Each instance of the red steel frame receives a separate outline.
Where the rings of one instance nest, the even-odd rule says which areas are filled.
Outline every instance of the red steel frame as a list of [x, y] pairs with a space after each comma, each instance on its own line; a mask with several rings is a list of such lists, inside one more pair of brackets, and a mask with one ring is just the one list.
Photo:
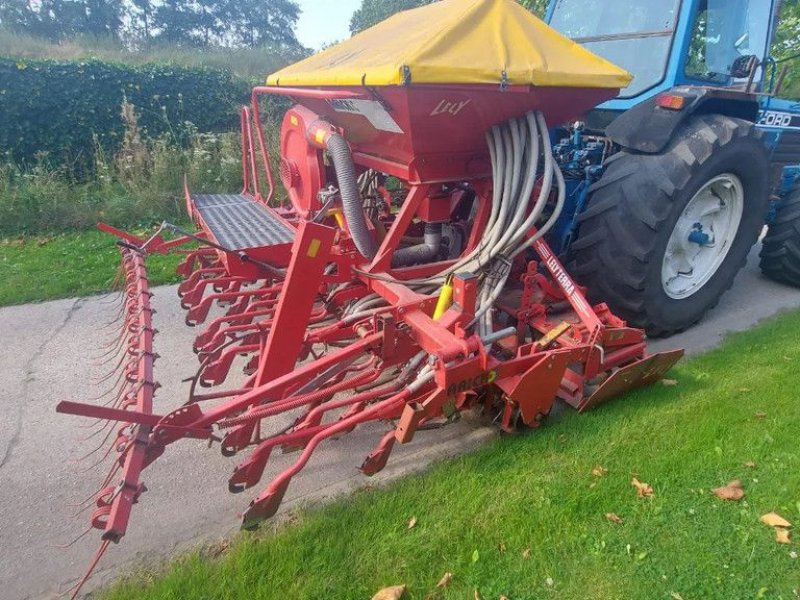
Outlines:
[[[368, 421], [391, 420], [395, 424], [363, 462], [361, 470], [370, 475], [384, 467], [394, 444], [411, 442], [417, 429], [459, 408], [500, 406], [502, 426], [510, 429], [518, 419], [536, 427], [558, 396], [582, 411], [624, 390], [647, 384], [662, 376], [683, 353], [678, 351], [647, 356], [643, 332], [629, 328], [603, 305], [592, 306], [542, 238], [532, 244], [539, 261], [516, 260], [512, 273], [523, 289], [520, 304], [501, 308], [517, 324], [513, 330], [499, 330], [497, 344], [503, 352], [494, 352], [467, 328], [476, 311], [477, 279], [465, 273], [453, 278], [453, 303], [439, 319], [433, 319], [438, 296], [416, 292], [402, 282], [439, 273], [453, 261], [392, 270], [391, 258], [420, 211], [429, 209], [439, 179], [453, 169], [458, 176], [466, 163], [441, 159], [438, 164], [392, 163], [390, 171], [404, 176], [409, 191], [372, 261], [365, 261], [355, 250], [346, 230], [339, 229], [331, 218], [319, 223], [293, 217], [289, 207], [280, 212], [296, 230], [294, 243], [281, 254], [267, 247], [258, 257], [275, 262], [270, 270], [251, 263], [246, 270], [235, 270], [241, 257], [212, 247], [187, 251], [179, 271], [186, 279], [179, 289], [189, 325], [204, 323], [214, 305], [224, 307], [194, 342], [200, 363], [188, 402], [162, 415], [153, 409], [153, 327], [144, 257], [147, 253], [172, 251], [195, 238], [187, 237], [166, 241], [158, 235], [146, 240], [102, 224], [100, 228], [121, 238], [125, 282], [125, 318], [122, 339], [124, 374], [116, 400], [103, 407], [62, 401], [57, 411], [121, 423], [115, 443], [116, 459], [98, 494], [91, 525], [104, 531], [100, 553], [124, 535], [132, 506], [144, 489], [139, 474], [173, 442], [186, 437], [219, 441], [223, 454], [231, 456], [253, 445], [251, 453], [235, 468], [228, 487], [235, 493], [258, 484], [275, 447], [301, 447], [301, 455], [253, 499], [242, 520], [246, 527], [275, 513], [292, 479], [308, 461], [320, 443]], [[267, 204], [273, 199], [274, 187], [259, 109], [259, 96], [270, 92], [319, 103], [337, 99], [371, 98], [365, 91], [255, 88], [251, 109], [242, 110], [243, 193]], [[484, 176], [470, 179], [479, 204], [464, 254], [479, 245], [491, 201], [491, 180]], [[245, 357], [246, 380], [231, 389], [200, 394], [197, 388], [222, 383], [239, 356]], [[342, 309], [354, 300], [369, 300], [374, 293], [384, 304], [354, 317], [342, 315]], [[281, 415], [294, 415], [294, 422], [273, 435], [262, 435], [261, 421]], [[387, 165], [356, 144], [353, 157], [361, 169]], [[261, 195], [254, 137], [257, 141], [268, 186], [266, 197]], [[193, 208], [187, 186], [187, 206], [206, 239], [214, 238]], [[429, 376], [415, 381], [405, 370], [414, 364], [429, 369]], [[529, 341], [522, 333], [526, 329], [539, 334]], [[433, 176], [430, 182], [418, 181], [426, 173]], [[561, 306], [556, 316], [547, 308]]]

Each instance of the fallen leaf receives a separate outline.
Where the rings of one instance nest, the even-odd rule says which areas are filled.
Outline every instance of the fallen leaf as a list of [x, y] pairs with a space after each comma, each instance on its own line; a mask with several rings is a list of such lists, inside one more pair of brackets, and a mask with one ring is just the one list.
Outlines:
[[471, 559], [472, 563], [477, 563], [480, 558], [480, 556], [479, 552], [476, 548], [471, 555]]
[[752, 469], [756, 468], [756, 466], [755, 462], [751, 461], [747, 461], [742, 465], [744, 466]]
[[745, 494], [742, 488], [740, 480], [733, 480], [725, 486], [712, 489], [712, 491], [719, 499], [737, 501], [743, 498]]
[[398, 600], [404, 596], [408, 587], [404, 584], [400, 585], [387, 587], [380, 590], [372, 597], [372, 600]]
[[612, 512], [608, 512], [610, 513], [605, 513], [605, 515], [606, 519], [614, 523], [619, 524], [623, 524], [623, 519], [616, 514]]
[[678, 384], [678, 381], [674, 379], [662, 379], [662, 384], [668, 386], [674, 386]]
[[593, 481], [593, 482], [590, 483], [588, 487], [591, 489], [595, 488], [597, 484], [597, 483]]
[[601, 477], [605, 476], [608, 472], [608, 470], [607, 469], [603, 467], [598, 465], [592, 469], [591, 474], [596, 477]]
[[529, 549], [525, 549], [522, 553], [522, 557], [525, 561], [526, 560], [530, 559], [531, 554], [531, 550], [528, 548]]
[[499, 598], [499, 600], [509, 600], [507, 596], [501, 594]]
[[793, 525], [775, 512], [770, 512], [760, 517], [760, 521], [768, 526], [775, 527], [788, 528]]
[[637, 490], [637, 495], [640, 497], [648, 497], [653, 495], [653, 488], [649, 484], [641, 482], [635, 477], [631, 479], [631, 483]]
[[684, 600], [681, 594], [680, 594], [676, 592], [671, 592], [670, 595], [673, 600]]
[[498, 550], [501, 552], [505, 552], [506, 550], [506, 544], [502, 542], [498, 545]]
[[482, 600], [478, 589], [474, 589], [474, 600]]
[[453, 574], [450, 572], [446, 572], [437, 584], [437, 587], [442, 588], [446, 587], [451, 581], [453, 578]]
[[755, 418], [760, 419], [764, 419], [767, 415], [767, 414], [761, 411], [758, 411], [754, 413]]
[[408, 523], [408, 529], [414, 528], [416, 526], [417, 522], [417, 518], [416, 516], [412, 516]]
[[746, 393], [751, 391], [751, 388], [743, 387], [738, 389], [739, 392]]
[[775, 530], [775, 538], [777, 543], [784, 544], [790, 544], [791, 542], [789, 536], [789, 531], [788, 529], [776, 527]]

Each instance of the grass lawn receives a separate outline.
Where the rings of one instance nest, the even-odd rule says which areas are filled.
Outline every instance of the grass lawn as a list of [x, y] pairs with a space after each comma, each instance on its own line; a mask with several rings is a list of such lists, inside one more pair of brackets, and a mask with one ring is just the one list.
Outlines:
[[[408, 599], [643, 599], [794, 599], [800, 594], [800, 533], [792, 532], [792, 545], [777, 544], [774, 531], [758, 519], [772, 510], [800, 526], [800, 408], [797, 383], [800, 366], [800, 312], [728, 339], [723, 348], [682, 363], [671, 375], [677, 385], [657, 384], [584, 415], [569, 413], [535, 433], [500, 438], [479, 451], [436, 465], [424, 474], [407, 478], [384, 489], [370, 489], [325, 507], [304, 511], [276, 531], [241, 535], [216, 559], [201, 551], [181, 557], [156, 574], [144, 573], [122, 581], [100, 595], [106, 600], [163, 599], [368, 599], [385, 585], [408, 584]], [[709, 490], [740, 478], [746, 495], [740, 502], [718, 500]], [[637, 497], [632, 476], [653, 487], [652, 497]], [[444, 590], [435, 586], [446, 571], [454, 576]], [[605, 513], [617, 514], [623, 523], [610, 522]], [[591, 473], [597, 466], [608, 470], [602, 477]], [[407, 525], [412, 516], [418, 519], [414, 529]]]
[[[117, 272], [120, 256], [113, 237], [98, 231], [88, 231], [52, 236], [42, 236], [0, 240], [0, 306], [92, 294], [109, 290]], [[160, 284], [176, 281], [175, 268], [180, 260], [178, 255], [155, 255], [147, 259], [151, 283]]]

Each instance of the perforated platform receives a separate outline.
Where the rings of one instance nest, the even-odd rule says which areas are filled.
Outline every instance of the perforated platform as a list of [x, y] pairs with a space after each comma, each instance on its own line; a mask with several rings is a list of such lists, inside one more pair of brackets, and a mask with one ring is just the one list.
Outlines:
[[241, 250], [290, 243], [294, 240], [294, 230], [263, 205], [244, 195], [232, 194], [209, 194], [192, 196], [192, 203], [219, 244], [230, 250]]

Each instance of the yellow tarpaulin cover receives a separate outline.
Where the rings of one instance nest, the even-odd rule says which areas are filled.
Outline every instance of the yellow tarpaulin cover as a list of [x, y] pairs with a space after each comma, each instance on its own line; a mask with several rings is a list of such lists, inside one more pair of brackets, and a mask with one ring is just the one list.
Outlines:
[[498, 84], [504, 79], [511, 85], [623, 88], [631, 81], [631, 74], [590, 52], [558, 33], [513, 0], [444, 0], [419, 8], [401, 12], [349, 39], [268, 76], [267, 85], [296, 86], [389, 86], [407, 83]]

